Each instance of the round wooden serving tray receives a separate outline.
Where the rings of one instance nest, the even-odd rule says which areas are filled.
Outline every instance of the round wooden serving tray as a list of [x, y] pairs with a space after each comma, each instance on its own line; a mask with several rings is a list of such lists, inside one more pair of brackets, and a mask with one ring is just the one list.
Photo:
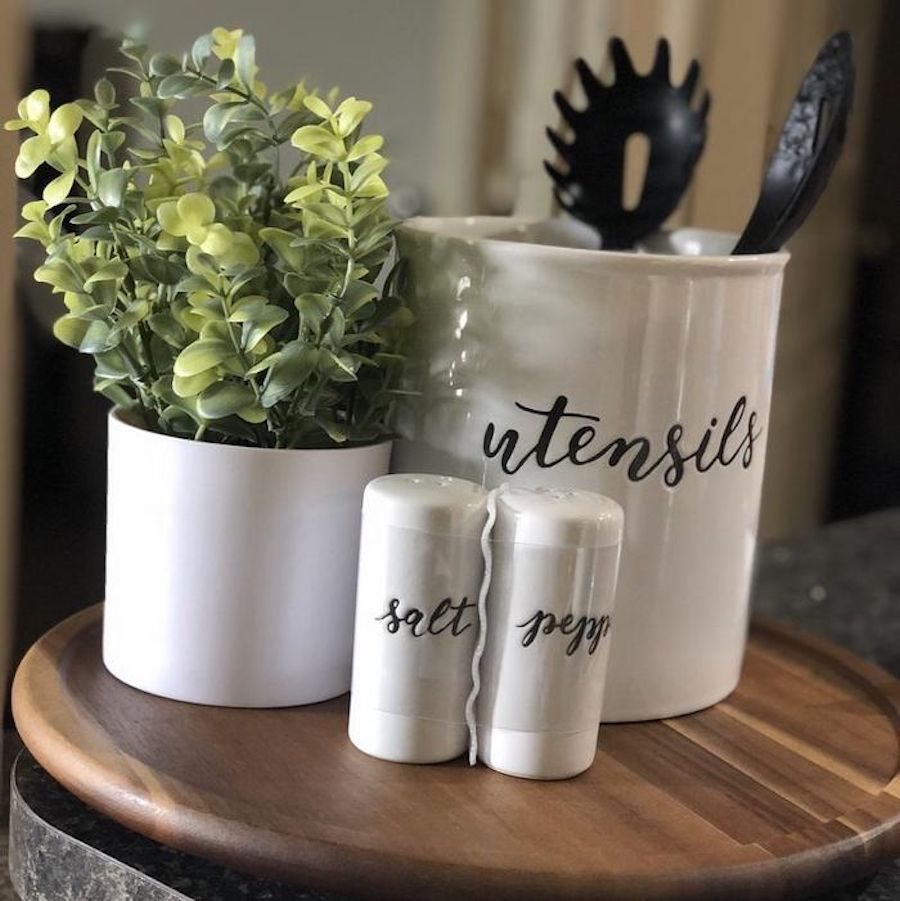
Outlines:
[[410, 898], [722, 899], [793, 899], [860, 879], [900, 852], [900, 682], [831, 644], [765, 622], [754, 626], [741, 685], [727, 701], [700, 713], [659, 722], [603, 726], [595, 766], [580, 777], [557, 784], [523, 781], [457, 762], [434, 766], [397, 765], [366, 757], [346, 737], [347, 699], [287, 710], [217, 709], [164, 700], [127, 687], [108, 674], [101, 663], [101, 608], [96, 606], [62, 623], [32, 647], [15, 676], [14, 717], [26, 745], [50, 774], [87, 803], [139, 833], [241, 870], [359, 897]]

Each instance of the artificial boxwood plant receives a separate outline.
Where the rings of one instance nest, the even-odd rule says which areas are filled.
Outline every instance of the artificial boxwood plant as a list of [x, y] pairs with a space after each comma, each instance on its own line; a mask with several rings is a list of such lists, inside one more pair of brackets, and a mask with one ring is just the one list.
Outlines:
[[[15, 173], [25, 179], [45, 164], [58, 172], [38, 200], [25, 204], [19, 236], [41, 242], [47, 258], [34, 275], [60, 295], [67, 311], [54, 324], [56, 338], [96, 359], [95, 387], [121, 406], [135, 408], [149, 428], [176, 436], [268, 447], [325, 447], [372, 442], [382, 437], [402, 362], [398, 342], [411, 317], [383, 274], [392, 246], [393, 223], [386, 212], [382, 137], [362, 132], [371, 103], [351, 97], [338, 103], [333, 91], [324, 98], [300, 83], [271, 94], [258, 78], [253, 37], [218, 27], [197, 39], [183, 59], [161, 54], [148, 57], [146, 48], [127, 38], [120, 47], [127, 63], [112, 71], [128, 78], [134, 94], [120, 100], [109, 77], [97, 82], [94, 98], [51, 108], [48, 92], [38, 89], [24, 98], [7, 129], [33, 132], [20, 146]], [[176, 112], [188, 98], [200, 98], [206, 107], [201, 122], [187, 124]]]

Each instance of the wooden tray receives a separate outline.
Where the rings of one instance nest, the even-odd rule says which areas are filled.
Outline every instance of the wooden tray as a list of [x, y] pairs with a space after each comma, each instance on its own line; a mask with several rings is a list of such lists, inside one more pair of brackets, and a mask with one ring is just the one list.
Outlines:
[[698, 714], [657, 722], [603, 727], [595, 766], [580, 777], [560, 784], [521, 781], [458, 762], [437, 766], [406, 766], [377, 761], [358, 752], [346, 738], [347, 698], [308, 707], [271, 711], [218, 709], [162, 700], [127, 687], [106, 673], [100, 659], [101, 609], [96, 606], [60, 624], [33, 647], [17, 672], [13, 697], [15, 719], [25, 743], [50, 774], [89, 804], [140, 834], [249, 872], [357, 896], [419, 899], [448, 898], [759, 899], [798, 898], [862, 878], [900, 852], [900, 792], [898, 739], [900, 682], [833, 645], [765, 622], [755, 625], [740, 686], [727, 701]]

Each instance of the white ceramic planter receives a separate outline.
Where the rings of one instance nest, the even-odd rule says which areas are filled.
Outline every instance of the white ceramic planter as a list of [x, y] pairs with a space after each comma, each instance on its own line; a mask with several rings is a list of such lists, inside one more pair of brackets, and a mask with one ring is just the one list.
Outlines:
[[103, 661], [112, 674], [136, 688], [173, 699], [213, 705], [260, 707], [308, 704], [339, 695], [349, 690], [356, 572], [362, 496], [366, 483], [387, 471], [391, 444], [339, 450], [275, 450], [216, 445], [159, 435], [135, 426], [114, 410], [109, 419], [107, 565]]
[[[508, 219], [413, 219], [400, 230], [400, 252], [408, 263], [407, 295], [416, 312], [412, 381], [424, 395], [403, 412], [394, 463], [396, 471], [437, 472], [497, 484], [586, 488], [614, 498], [625, 510], [625, 531], [603, 720], [655, 719], [696, 710], [726, 697], [738, 681], [744, 647], [764, 457], [782, 275], [788, 254], [724, 257], [734, 238], [688, 229], [663, 242], [666, 253], [618, 253], [589, 250], [584, 229], [542, 231], [530, 223]], [[577, 246], [540, 246], [563, 239]]]

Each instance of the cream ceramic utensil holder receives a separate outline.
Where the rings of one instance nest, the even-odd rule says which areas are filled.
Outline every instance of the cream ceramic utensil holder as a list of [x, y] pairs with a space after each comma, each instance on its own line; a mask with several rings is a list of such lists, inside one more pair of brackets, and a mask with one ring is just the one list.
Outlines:
[[725, 698], [737, 684], [745, 644], [782, 278], [787, 253], [737, 257], [718, 255], [734, 238], [696, 229], [662, 239], [662, 253], [597, 252], [583, 228], [552, 227], [508, 218], [414, 219], [400, 228], [399, 247], [406, 266], [405, 294], [418, 318], [412, 337], [410, 387], [422, 393], [401, 410], [394, 470], [449, 473], [487, 484], [585, 488], [613, 498], [625, 509], [626, 522], [617, 600], [616, 632], [607, 679], [604, 721], [652, 719], [694, 711]]

